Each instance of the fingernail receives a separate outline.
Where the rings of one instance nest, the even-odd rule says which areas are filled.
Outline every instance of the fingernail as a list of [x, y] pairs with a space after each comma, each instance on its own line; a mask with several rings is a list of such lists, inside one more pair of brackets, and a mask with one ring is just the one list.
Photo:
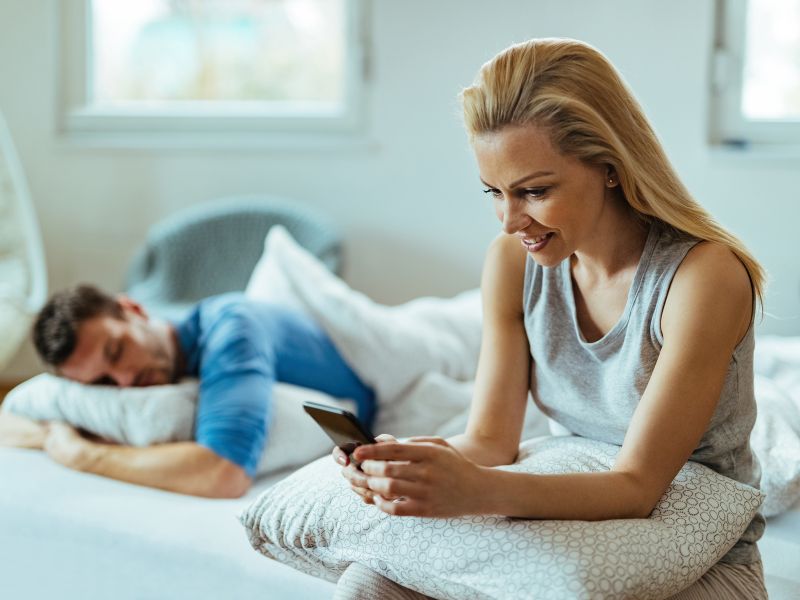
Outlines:
[[343, 465], [346, 465], [346, 461], [344, 457], [340, 456], [338, 457], [337, 458], [337, 462]]

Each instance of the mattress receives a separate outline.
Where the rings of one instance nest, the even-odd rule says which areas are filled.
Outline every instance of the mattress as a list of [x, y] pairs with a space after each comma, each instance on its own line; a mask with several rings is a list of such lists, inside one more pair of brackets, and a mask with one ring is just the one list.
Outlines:
[[[251, 598], [304, 600], [332, 598], [334, 585], [305, 575], [252, 551], [237, 517], [239, 511], [267, 487], [285, 476], [286, 472], [259, 480], [246, 497], [235, 500], [209, 500], [150, 489], [72, 471], [57, 464], [38, 451], [0, 448], [0, 580], [3, 598], [33, 600], [59, 598], [87, 600], [113, 598], [121, 600]], [[764, 538], [759, 544], [763, 556], [767, 585], [772, 600], [800, 600], [800, 505], [799, 501], [790, 511], [769, 520]]]
[[211, 500], [164, 492], [71, 471], [55, 463], [40, 451], [0, 448], [0, 595], [7, 600], [33, 600], [59, 598], [88, 600], [113, 598], [121, 600], [170, 599], [320, 599], [333, 597], [334, 584], [305, 575], [254, 552], [237, 518], [239, 511], [257, 496], [259, 492], [287, 473], [258, 481], [246, 497], [235, 500]]

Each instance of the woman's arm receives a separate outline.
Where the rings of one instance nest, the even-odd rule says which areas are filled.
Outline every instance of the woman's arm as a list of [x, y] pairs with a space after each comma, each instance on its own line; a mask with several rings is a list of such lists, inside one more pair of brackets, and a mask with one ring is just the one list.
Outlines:
[[[523, 286], [526, 253], [515, 237], [501, 234], [492, 242], [486, 256], [482, 277], [483, 329], [480, 355], [473, 398], [466, 433], [449, 438], [448, 448], [474, 467], [478, 465], [491, 466], [512, 463], [516, 457], [525, 415], [531, 363], [523, 319]], [[374, 491], [368, 488], [366, 475], [351, 465], [347, 456], [337, 448], [333, 448], [333, 458], [343, 466], [342, 474], [350, 483], [352, 489], [368, 503], [373, 503]], [[381, 446], [397, 442], [391, 435], [377, 436]], [[426, 438], [412, 438], [412, 443], [439, 443], [442, 439]]]
[[526, 411], [530, 377], [531, 356], [524, 326], [523, 289], [526, 253], [515, 236], [500, 235], [492, 243], [487, 253], [483, 270], [481, 286], [483, 310], [483, 324], [481, 348], [469, 418], [465, 433], [449, 438], [448, 442], [466, 458], [480, 465], [489, 466], [511, 464], [516, 458]]
[[[535, 475], [514, 473], [478, 466], [441, 441], [429, 440], [414, 444], [384, 444], [360, 447], [355, 454], [368, 476], [367, 485], [376, 495], [376, 505], [389, 514], [435, 516], [482, 513], [534, 518], [595, 520], [632, 517], [646, 517], [697, 446], [714, 413], [734, 349], [750, 327], [753, 307], [752, 287], [744, 267], [728, 249], [703, 242], [686, 256], [672, 283], [662, 317], [664, 344], [649, 384], [635, 412], [613, 470], [607, 472], [554, 475]], [[398, 497], [406, 498], [397, 502], [386, 501]]]

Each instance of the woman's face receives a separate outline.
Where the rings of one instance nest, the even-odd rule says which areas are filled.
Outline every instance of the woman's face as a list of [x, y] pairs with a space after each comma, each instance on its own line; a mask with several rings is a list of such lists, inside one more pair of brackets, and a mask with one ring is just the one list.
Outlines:
[[473, 145], [482, 181], [486, 187], [486, 193], [492, 197], [496, 213], [502, 224], [503, 232], [519, 236], [523, 246], [541, 266], [555, 266], [578, 250], [600, 243], [598, 225], [606, 215], [607, 199], [611, 192], [608, 182], [609, 175], [605, 168], [590, 166], [574, 158], [562, 155], [554, 148], [544, 130], [534, 125], [508, 126], [500, 131], [481, 134], [474, 138]]

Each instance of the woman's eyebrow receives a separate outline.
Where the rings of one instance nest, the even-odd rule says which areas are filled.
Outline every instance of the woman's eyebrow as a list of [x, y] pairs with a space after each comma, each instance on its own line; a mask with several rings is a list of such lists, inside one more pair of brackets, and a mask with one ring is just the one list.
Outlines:
[[512, 183], [509, 187], [515, 187], [519, 185], [532, 179], [555, 174], [551, 171], [537, 171], [524, 177], [523, 177]]
[[[550, 171], [536, 171], [517, 180], [510, 185], [509, 188], [515, 187], [523, 183], [533, 179], [554, 174], [554, 172]], [[485, 181], [480, 177], [480, 182], [488, 187], [495, 187]]]

